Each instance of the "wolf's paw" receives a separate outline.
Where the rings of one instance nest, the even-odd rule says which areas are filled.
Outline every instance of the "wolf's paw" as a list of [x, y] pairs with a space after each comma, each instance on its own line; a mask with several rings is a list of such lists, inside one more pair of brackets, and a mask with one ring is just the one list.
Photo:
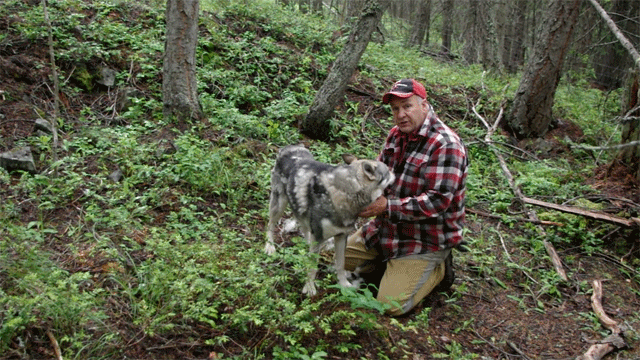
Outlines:
[[339, 285], [342, 287], [350, 288], [357, 287], [357, 285], [352, 283], [348, 279], [349, 275], [351, 275], [350, 272], [343, 270], [337, 270], [337, 276]]
[[306, 283], [302, 291], [303, 294], [305, 294], [310, 297], [315, 296], [317, 292], [314, 281], [310, 281]]
[[271, 255], [275, 253], [276, 251], [274, 244], [267, 242], [265, 245], [264, 252], [269, 255]]
[[351, 282], [347, 280], [342, 280], [344, 281], [339, 281], [339, 285], [342, 287], [348, 288], [352, 288], [357, 287], [356, 285]]

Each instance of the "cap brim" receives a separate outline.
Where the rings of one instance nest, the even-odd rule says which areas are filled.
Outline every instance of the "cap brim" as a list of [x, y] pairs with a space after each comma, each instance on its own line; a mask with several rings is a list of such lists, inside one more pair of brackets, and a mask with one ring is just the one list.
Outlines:
[[404, 92], [389, 92], [383, 95], [382, 102], [385, 104], [389, 103], [393, 95], [394, 96], [402, 98], [406, 98], [410, 97], [415, 94], [412, 92], [408, 93]]

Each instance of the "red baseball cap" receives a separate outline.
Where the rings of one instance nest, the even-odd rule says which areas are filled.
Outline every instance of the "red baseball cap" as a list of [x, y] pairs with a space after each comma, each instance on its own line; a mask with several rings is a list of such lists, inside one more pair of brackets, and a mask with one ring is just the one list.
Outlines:
[[420, 83], [413, 79], [403, 79], [396, 82], [393, 86], [390, 91], [384, 94], [382, 101], [384, 104], [388, 104], [393, 96], [396, 96], [402, 98], [407, 98], [413, 95], [417, 95], [422, 98], [426, 100], [426, 91], [424, 86]]

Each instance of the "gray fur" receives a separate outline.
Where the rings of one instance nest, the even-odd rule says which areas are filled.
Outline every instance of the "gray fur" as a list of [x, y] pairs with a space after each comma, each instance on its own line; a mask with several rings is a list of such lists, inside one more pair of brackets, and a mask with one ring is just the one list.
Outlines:
[[[373, 160], [358, 160], [352, 156], [343, 156], [348, 165], [335, 166], [316, 161], [308, 150], [300, 145], [292, 145], [281, 149], [277, 157], [275, 166], [272, 171], [269, 219], [265, 252], [272, 255], [275, 251], [274, 238], [275, 227], [289, 203], [310, 248], [310, 252], [318, 253], [320, 245], [333, 236], [335, 240], [335, 262], [340, 286], [350, 286], [344, 266], [344, 253], [346, 246], [346, 237], [352, 231], [359, 213], [381, 195], [386, 187], [394, 181], [395, 177], [384, 163]], [[312, 297], [316, 292], [314, 281], [317, 267], [309, 272], [307, 283], [302, 291]]]

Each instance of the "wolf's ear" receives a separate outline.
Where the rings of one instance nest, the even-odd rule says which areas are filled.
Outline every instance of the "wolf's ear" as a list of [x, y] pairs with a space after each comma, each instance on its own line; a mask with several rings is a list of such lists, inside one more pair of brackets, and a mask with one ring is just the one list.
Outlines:
[[374, 181], [376, 178], [376, 166], [370, 162], [363, 162], [363, 169], [364, 173], [366, 176], [370, 181]]
[[346, 164], [350, 164], [358, 159], [358, 158], [351, 154], [345, 154], [347, 153], [343, 154], [342, 153], [342, 157]]

